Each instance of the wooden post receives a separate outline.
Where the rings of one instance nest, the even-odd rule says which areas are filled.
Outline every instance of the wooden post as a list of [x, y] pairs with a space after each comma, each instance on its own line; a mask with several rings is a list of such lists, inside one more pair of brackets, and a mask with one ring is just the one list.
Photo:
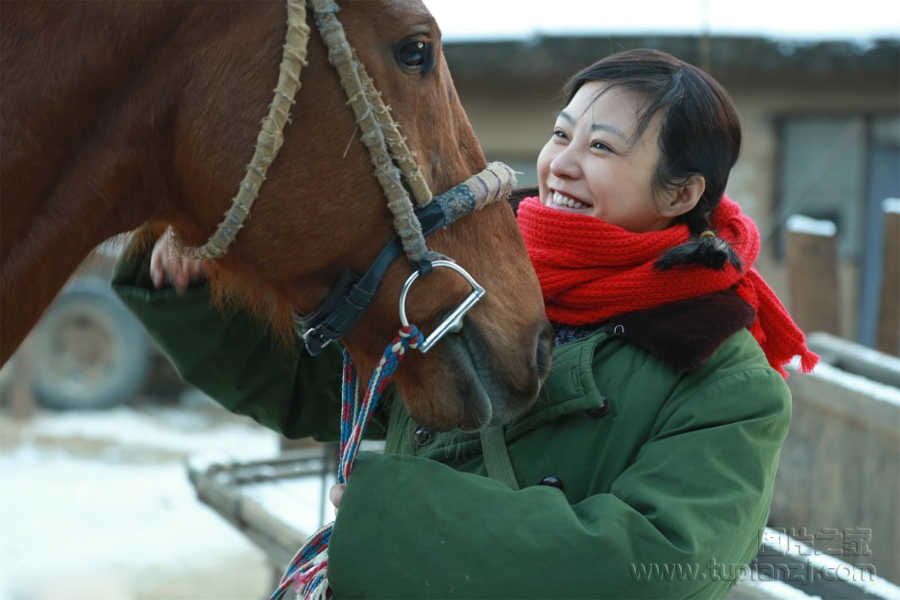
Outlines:
[[880, 305], [876, 343], [877, 349], [886, 353], [900, 356], [900, 198], [886, 199], [883, 204], [884, 242], [883, 272], [880, 299]]
[[832, 222], [816, 220], [798, 215], [789, 218], [787, 224], [788, 238], [787, 251], [791, 315], [804, 332], [822, 331], [840, 335], [840, 314], [836, 226]]

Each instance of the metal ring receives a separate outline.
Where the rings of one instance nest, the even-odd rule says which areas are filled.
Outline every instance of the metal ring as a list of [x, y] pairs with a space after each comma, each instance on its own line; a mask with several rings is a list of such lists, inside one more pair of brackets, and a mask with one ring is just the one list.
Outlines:
[[[458, 332], [462, 327], [462, 318], [486, 293], [484, 288], [478, 284], [466, 270], [453, 261], [444, 259], [432, 260], [432, 268], [444, 267], [456, 271], [471, 285], [472, 291], [444, 320], [425, 340], [418, 348], [424, 354], [445, 335], [449, 332]], [[408, 326], [409, 322], [407, 318], [405, 305], [407, 295], [412, 285], [419, 276], [419, 271], [414, 271], [403, 285], [399, 300], [399, 313], [402, 326]]]

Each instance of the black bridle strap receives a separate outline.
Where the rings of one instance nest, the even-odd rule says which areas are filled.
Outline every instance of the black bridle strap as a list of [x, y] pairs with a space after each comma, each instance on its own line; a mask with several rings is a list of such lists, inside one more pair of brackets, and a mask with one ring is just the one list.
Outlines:
[[[309, 355], [316, 356], [330, 343], [345, 336], [359, 321], [375, 297], [385, 273], [392, 263], [405, 253], [399, 237], [395, 233], [379, 253], [362, 277], [348, 269], [344, 271], [323, 302], [309, 315], [295, 315], [295, 327], [304, 340]], [[460, 218], [472, 212], [476, 206], [476, 199], [469, 187], [464, 184], [460, 184], [440, 195], [434, 197], [428, 205], [415, 211], [422, 227], [423, 235], [427, 236], [448, 226]], [[423, 276], [430, 271], [430, 259], [421, 264], [413, 265]]]

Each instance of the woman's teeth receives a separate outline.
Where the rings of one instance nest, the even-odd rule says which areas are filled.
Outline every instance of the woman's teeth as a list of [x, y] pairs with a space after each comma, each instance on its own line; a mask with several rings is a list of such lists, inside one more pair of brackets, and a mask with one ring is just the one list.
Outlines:
[[551, 201], [556, 205], [570, 208], [581, 209], [589, 208], [589, 205], [562, 194], [558, 191], [554, 191], [551, 196]]

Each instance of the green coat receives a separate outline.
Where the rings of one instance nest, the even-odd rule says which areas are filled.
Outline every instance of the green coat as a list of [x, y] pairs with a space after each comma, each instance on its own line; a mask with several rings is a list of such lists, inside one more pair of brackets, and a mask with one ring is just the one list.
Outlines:
[[[478, 434], [455, 432], [413, 435], [417, 427], [398, 400], [380, 413], [369, 434], [386, 436], [385, 454], [361, 453], [341, 504], [329, 551], [329, 576], [336, 598], [721, 598], [756, 552], [768, 514], [780, 449], [791, 418], [790, 392], [780, 376], [770, 368], [758, 344], [744, 328], [728, 337], [701, 367], [682, 374], [625, 339], [600, 329], [588, 337], [555, 347], [551, 373], [533, 410], [506, 427], [505, 438], [520, 491], [486, 477]], [[205, 288], [197, 286], [180, 297], [170, 290], [151, 291], [145, 265], [135, 260], [120, 263], [112, 285], [122, 298], [140, 317], [186, 378], [227, 407], [291, 437], [311, 435], [334, 440], [338, 427], [340, 369], [337, 351], [313, 360], [298, 350], [279, 347], [256, 321], [240, 313], [221, 314], [210, 309]], [[563, 488], [538, 484], [547, 476], [556, 476]]]

